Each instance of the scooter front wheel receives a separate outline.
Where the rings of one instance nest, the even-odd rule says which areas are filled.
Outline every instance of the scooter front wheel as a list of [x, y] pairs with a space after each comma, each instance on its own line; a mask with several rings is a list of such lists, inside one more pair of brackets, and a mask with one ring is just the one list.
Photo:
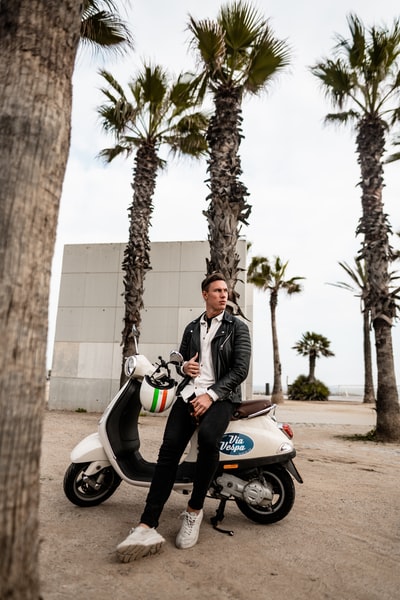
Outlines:
[[93, 475], [86, 477], [85, 472], [90, 463], [71, 463], [65, 474], [63, 484], [65, 496], [74, 504], [81, 507], [90, 507], [98, 505], [108, 499], [115, 491], [121, 483], [121, 478], [110, 465]]
[[250, 479], [249, 484], [261, 489], [265, 486], [272, 491], [272, 499], [267, 501], [264, 500], [258, 503], [252, 499], [247, 500], [243, 499], [235, 498], [235, 502], [240, 510], [246, 517], [255, 522], [263, 524], [272, 524], [284, 518], [290, 511], [294, 503], [295, 495], [295, 489], [293, 481], [286, 469], [278, 465], [270, 465], [263, 468], [262, 475], [259, 479]]

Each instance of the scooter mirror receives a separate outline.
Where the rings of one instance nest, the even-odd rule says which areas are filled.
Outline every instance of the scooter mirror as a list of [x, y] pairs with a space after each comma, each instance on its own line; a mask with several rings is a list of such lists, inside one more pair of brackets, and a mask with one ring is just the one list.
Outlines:
[[177, 350], [173, 350], [170, 352], [169, 361], [170, 363], [177, 366], [181, 365], [184, 361], [182, 354], [178, 351]]
[[136, 370], [137, 362], [136, 356], [130, 356], [126, 358], [124, 366], [124, 371], [127, 377], [131, 377], [135, 371]]

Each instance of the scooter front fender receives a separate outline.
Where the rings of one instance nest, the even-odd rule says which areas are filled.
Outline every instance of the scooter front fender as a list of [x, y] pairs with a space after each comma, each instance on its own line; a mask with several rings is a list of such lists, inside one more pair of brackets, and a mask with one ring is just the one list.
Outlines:
[[108, 458], [101, 443], [98, 433], [96, 432], [86, 437], [77, 444], [73, 449], [70, 456], [72, 463], [79, 463], [99, 461], [109, 463]]

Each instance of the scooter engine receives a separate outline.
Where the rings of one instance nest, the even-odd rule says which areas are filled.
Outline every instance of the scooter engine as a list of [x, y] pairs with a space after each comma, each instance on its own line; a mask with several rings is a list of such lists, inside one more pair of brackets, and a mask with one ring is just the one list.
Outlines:
[[247, 504], [255, 506], [269, 506], [273, 498], [273, 490], [266, 482], [259, 479], [255, 479], [250, 481], [246, 481], [232, 475], [225, 473], [222, 476], [218, 477], [216, 481], [218, 485], [218, 496], [228, 498], [231, 496], [244, 500]]
[[269, 506], [273, 498], [273, 492], [269, 485], [264, 484], [258, 480], [253, 480], [246, 485], [243, 491], [243, 498], [246, 503], [253, 506]]

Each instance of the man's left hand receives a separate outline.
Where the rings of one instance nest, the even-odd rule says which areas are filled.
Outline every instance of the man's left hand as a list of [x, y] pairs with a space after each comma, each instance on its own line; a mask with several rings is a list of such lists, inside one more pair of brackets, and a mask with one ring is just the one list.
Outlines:
[[213, 402], [210, 396], [206, 393], [198, 396], [191, 401], [194, 410], [193, 413], [196, 418], [200, 417], [209, 409]]

